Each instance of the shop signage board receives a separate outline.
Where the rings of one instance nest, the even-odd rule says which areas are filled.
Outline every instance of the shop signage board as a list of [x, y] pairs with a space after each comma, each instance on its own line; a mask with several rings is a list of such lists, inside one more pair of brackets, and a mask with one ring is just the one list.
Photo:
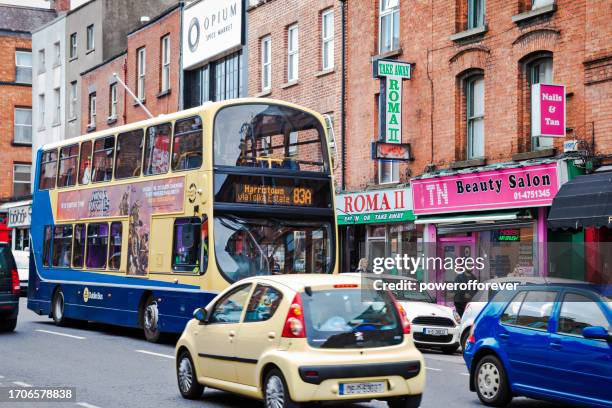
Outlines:
[[373, 63], [373, 76], [380, 79], [381, 84], [379, 117], [380, 131], [379, 139], [387, 143], [402, 143], [402, 87], [403, 80], [409, 80], [411, 77], [411, 64], [392, 60], [377, 59]]
[[566, 137], [566, 107], [565, 86], [561, 85], [543, 84], [534, 84], [532, 87], [532, 137]]
[[478, 172], [412, 180], [411, 185], [413, 199], [414, 213], [418, 215], [486, 210], [547, 206], [551, 205], [554, 197], [558, 193], [559, 185], [556, 162], [537, 165]]
[[188, 69], [200, 65], [213, 58], [241, 46], [243, 42], [243, 0], [200, 0], [189, 5], [183, 10], [182, 29], [183, 68]]
[[412, 210], [412, 204], [410, 190], [409, 188], [401, 189], [379, 190], [338, 195], [336, 198], [337, 220], [339, 225], [365, 224], [414, 221], [415, 217]]
[[31, 222], [31, 204], [21, 206], [8, 208], [8, 224], [7, 224], [9, 228], [20, 227], [29, 227]]

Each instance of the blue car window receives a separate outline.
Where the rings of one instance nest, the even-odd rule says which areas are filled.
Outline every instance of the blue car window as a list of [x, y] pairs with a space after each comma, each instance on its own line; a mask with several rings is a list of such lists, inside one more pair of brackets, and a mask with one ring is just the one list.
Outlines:
[[501, 323], [506, 324], [515, 324], [518, 314], [521, 305], [527, 292], [519, 292], [507, 306], [502, 315], [501, 319]]
[[550, 318], [557, 295], [556, 291], [535, 291], [528, 291], [522, 304], [518, 315], [516, 319], [516, 325], [539, 330], [547, 330], [548, 321]]
[[557, 332], [566, 334], [577, 335], [582, 335], [582, 331], [585, 327], [600, 326], [610, 330], [610, 325], [599, 306], [594, 301], [587, 297], [579, 294], [569, 293], [564, 296], [564, 299], [559, 317]]

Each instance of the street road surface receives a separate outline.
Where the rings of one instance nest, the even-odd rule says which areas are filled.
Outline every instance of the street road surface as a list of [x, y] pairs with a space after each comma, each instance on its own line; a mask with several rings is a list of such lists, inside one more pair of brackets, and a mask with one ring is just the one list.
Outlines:
[[[163, 344], [150, 344], [143, 339], [140, 331], [91, 323], [68, 327], [56, 327], [50, 319], [36, 315], [26, 308], [26, 301], [22, 297], [16, 333], [0, 334], [0, 386], [26, 386], [40, 387], [63, 386], [76, 388], [76, 401], [68, 403], [0, 403], [0, 407], [11, 407], [22, 408], [29, 406], [40, 408], [72, 407], [76, 408], [157, 407], [239, 408], [248, 407], [262, 408], [262, 403], [217, 390], [207, 390], [201, 401], [190, 401], [182, 399], [177, 391], [173, 353], [173, 340]], [[427, 384], [422, 407], [482, 407], [475, 393], [469, 392], [467, 371], [460, 354], [451, 356], [425, 351], [427, 370]], [[553, 408], [557, 405], [522, 398], [514, 400], [512, 407], [525, 408]], [[371, 403], [353, 404], [351, 408], [386, 407], [384, 402], [375, 401]]]

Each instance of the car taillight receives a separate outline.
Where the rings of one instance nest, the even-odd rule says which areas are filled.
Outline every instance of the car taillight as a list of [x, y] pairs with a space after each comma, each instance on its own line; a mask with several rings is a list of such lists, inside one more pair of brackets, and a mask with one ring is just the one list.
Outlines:
[[475, 343], [474, 328], [475, 327], [473, 324], [470, 330], [469, 336], [467, 340], [468, 343], [473, 344]]
[[405, 309], [403, 307], [398, 301], [394, 300], [394, 303], [399, 316], [400, 316], [400, 319], [404, 335], [405, 334], [410, 334], [411, 330], [411, 326], [410, 322], [407, 317]]
[[20, 292], [20, 284], [19, 277], [17, 269], [12, 269], [11, 273], [12, 283], [11, 287], [12, 289], [12, 293], [18, 295]]
[[306, 338], [304, 317], [302, 304], [299, 292], [294, 298], [287, 315], [282, 333], [282, 337], [287, 338]]

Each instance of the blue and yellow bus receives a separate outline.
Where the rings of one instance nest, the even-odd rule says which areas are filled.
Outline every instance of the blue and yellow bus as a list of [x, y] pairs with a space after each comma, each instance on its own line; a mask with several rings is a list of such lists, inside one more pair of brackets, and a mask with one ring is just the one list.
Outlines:
[[297, 273], [337, 273], [338, 256], [333, 181], [325, 118], [317, 113], [292, 104], [274, 100], [246, 98], [214, 103], [46, 145], [37, 152], [33, 199], [28, 307], [40, 315], [49, 315], [59, 326], [71, 319], [142, 328], [148, 341], [157, 341], [163, 332], [181, 332], [195, 308], [205, 305], [221, 290], [237, 280], [254, 275]]

